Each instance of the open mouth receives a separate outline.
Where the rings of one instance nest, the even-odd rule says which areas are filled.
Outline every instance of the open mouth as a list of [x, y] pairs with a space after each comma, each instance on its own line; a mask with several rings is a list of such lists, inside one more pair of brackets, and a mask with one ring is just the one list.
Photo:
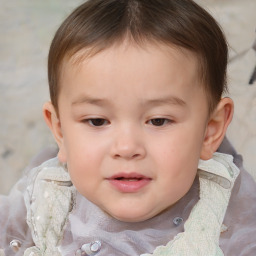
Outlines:
[[122, 180], [126, 180], [135, 181], [145, 179], [150, 179], [150, 178], [140, 174], [136, 173], [121, 173], [114, 175], [109, 178], [109, 179]]
[[130, 182], [135, 181], [139, 181], [143, 179], [144, 178], [128, 178], [122, 177], [119, 177], [115, 178], [115, 180], [126, 181], [132, 181]]
[[114, 188], [121, 192], [126, 193], [132, 193], [137, 192], [143, 188], [150, 183], [152, 179], [151, 178], [138, 174], [133, 173], [129, 174], [121, 174], [115, 175], [107, 179]]

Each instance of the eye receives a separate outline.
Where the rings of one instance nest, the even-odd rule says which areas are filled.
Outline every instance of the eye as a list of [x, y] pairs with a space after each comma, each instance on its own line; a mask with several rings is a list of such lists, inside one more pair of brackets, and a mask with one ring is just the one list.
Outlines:
[[153, 125], [154, 126], [162, 126], [167, 124], [171, 122], [171, 120], [164, 118], [156, 118], [149, 120], [149, 123]]
[[97, 127], [102, 126], [109, 124], [109, 123], [106, 119], [100, 118], [93, 118], [91, 119], [83, 120], [83, 122], [87, 122], [89, 125]]

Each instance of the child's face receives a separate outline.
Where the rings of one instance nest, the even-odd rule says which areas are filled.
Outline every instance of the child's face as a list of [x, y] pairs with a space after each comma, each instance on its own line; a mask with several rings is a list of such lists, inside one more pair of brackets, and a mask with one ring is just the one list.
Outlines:
[[61, 161], [67, 162], [72, 181], [79, 192], [112, 216], [123, 221], [142, 221], [156, 215], [182, 198], [191, 186], [195, 177], [205, 135], [208, 117], [208, 107], [206, 97], [198, 78], [198, 67], [196, 59], [191, 53], [166, 46], [158, 46], [148, 45], [145, 49], [132, 45], [125, 44], [107, 49], [84, 61], [80, 64], [74, 64], [70, 61], [64, 64], [60, 81], [61, 87], [59, 98], [60, 130], [59, 144], [60, 148], [59, 157]]

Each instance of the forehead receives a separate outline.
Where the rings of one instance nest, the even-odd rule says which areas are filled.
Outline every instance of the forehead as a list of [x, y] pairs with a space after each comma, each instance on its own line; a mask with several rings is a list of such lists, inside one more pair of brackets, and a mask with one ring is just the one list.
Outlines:
[[78, 102], [82, 99], [100, 99], [104, 98], [113, 101], [121, 106], [127, 97], [132, 100], [137, 97], [141, 103], [148, 101], [154, 101], [165, 98], [168, 96], [192, 104], [192, 98], [205, 98], [204, 92], [197, 93], [203, 91], [198, 78], [198, 66], [197, 59], [194, 54], [184, 49], [162, 45], [150, 44], [143, 47], [131, 44], [120, 44], [99, 52], [91, 56], [87, 48], [82, 53], [78, 53], [63, 63], [62, 74], [60, 81], [61, 87], [59, 96], [66, 95], [60, 98], [65, 99], [65, 105], [67, 101]]
[[[166, 67], [167, 70], [170, 65], [170, 75], [172, 75], [173, 64], [179, 66], [183, 66], [182, 70], [183, 74], [192, 76], [199, 84], [200, 77], [199, 58], [195, 53], [183, 48], [173, 45], [151, 42], [145, 42], [143, 45], [125, 40], [120, 43], [117, 43], [106, 49], [98, 49], [97, 47], [85, 48], [77, 52], [71, 56], [66, 56], [63, 61], [61, 66], [60, 79], [68, 72], [72, 72], [76, 76], [80, 72], [82, 68], [93, 69], [98, 69], [104, 67], [122, 69], [128, 72], [129, 70], [135, 73], [146, 71], [146, 68], [150, 66], [153, 68], [155, 66], [157, 71], [157, 67]], [[139, 62], [143, 64], [139, 70], [138, 65], [133, 65]], [[182, 65], [182, 63], [186, 63], [186, 65]], [[134, 69], [135, 66], [138, 70]]]

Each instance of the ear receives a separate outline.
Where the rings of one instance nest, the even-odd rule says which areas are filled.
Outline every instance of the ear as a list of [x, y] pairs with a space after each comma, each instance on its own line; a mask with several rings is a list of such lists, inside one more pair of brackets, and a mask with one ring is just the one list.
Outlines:
[[51, 102], [46, 102], [43, 107], [43, 113], [45, 121], [54, 136], [55, 140], [59, 147], [58, 158], [60, 162], [65, 163], [67, 162], [66, 157], [66, 153], [65, 149], [63, 136], [61, 127], [61, 123], [56, 111], [54, 107]]
[[217, 150], [223, 139], [225, 135], [227, 128], [231, 121], [233, 116], [233, 108], [234, 110], [233, 101], [229, 98], [222, 98], [218, 104], [215, 110], [210, 117], [207, 125], [202, 149], [200, 158], [203, 160], [207, 160], [211, 158], [212, 158], [213, 153]]

